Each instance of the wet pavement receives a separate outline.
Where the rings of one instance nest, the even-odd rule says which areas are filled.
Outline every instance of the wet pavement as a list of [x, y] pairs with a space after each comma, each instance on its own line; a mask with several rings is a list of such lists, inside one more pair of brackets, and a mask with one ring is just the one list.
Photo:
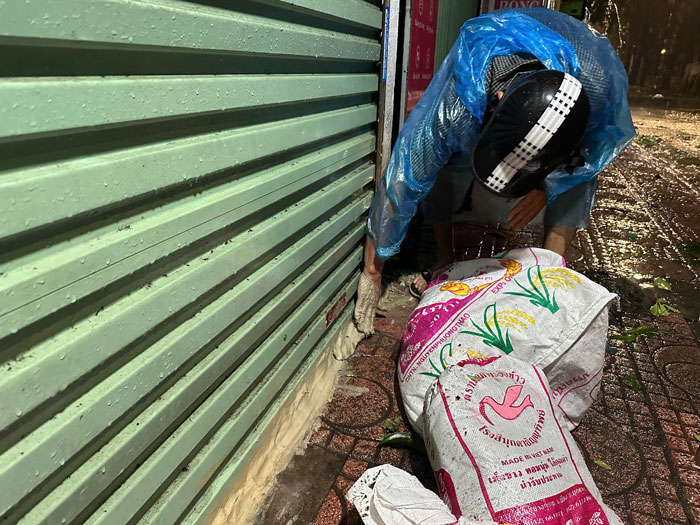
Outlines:
[[[587, 230], [579, 231], [566, 255], [568, 265], [620, 295], [620, 310], [612, 312], [610, 335], [641, 326], [658, 328], [658, 334], [627, 343], [610, 338], [601, 393], [574, 434], [604, 499], [627, 524], [700, 524], [700, 471], [694, 466], [700, 435], [700, 243], [700, 194], [700, 114], [638, 109], [633, 114], [640, 136], [600, 178], [599, 201]], [[280, 476], [259, 518], [259, 524], [356, 524], [362, 521], [343, 495], [366, 468], [389, 462], [418, 476], [429, 489], [437, 490], [427, 458], [415, 451], [376, 447], [395, 417], [399, 419], [398, 431], [409, 430], [402, 410], [395, 372], [403, 327], [416, 302], [408, 295], [407, 285], [430, 251], [430, 241], [422, 240], [419, 251], [408, 246], [402, 259], [386, 267], [388, 315], [376, 319], [376, 335], [362, 342], [348, 361], [333, 397], [304, 449]], [[463, 259], [491, 256], [504, 248], [541, 244], [542, 230], [536, 227], [515, 234], [502, 228], [481, 224], [458, 225], [454, 239]], [[653, 316], [649, 309], [661, 298], [678, 311], [664, 316]]]

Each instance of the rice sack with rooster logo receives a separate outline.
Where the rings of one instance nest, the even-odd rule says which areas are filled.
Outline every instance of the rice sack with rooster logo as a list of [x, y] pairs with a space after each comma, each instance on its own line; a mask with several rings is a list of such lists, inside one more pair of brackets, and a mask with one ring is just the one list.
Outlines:
[[608, 324], [608, 309], [615, 296], [584, 276], [565, 267], [563, 258], [549, 250], [526, 248], [505, 252], [496, 257], [456, 263], [437, 272], [408, 321], [403, 340], [398, 369], [398, 375], [402, 398], [409, 421], [422, 434], [422, 416], [425, 393], [431, 384], [450, 365], [467, 358], [480, 359], [502, 356], [510, 356], [543, 369], [552, 387], [554, 404], [561, 410], [570, 429], [576, 426], [596, 396], [601, 381]]
[[561, 419], [562, 415], [554, 405], [553, 396], [544, 373], [537, 367], [508, 356], [466, 361], [447, 368], [432, 385], [425, 399], [425, 444], [442, 499], [456, 518], [462, 517], [523, 525], [605, 525], [623, 523], [604, 503], [573, 438]]

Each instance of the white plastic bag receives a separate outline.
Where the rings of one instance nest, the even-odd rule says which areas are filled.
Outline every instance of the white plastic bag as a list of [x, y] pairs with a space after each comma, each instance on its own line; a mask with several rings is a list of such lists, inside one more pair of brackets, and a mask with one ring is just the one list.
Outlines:
[[462, 518], [456, 518], [441, 499], [434, 493], [422, 486], [418, 479], [408, 473], [389, 464], [385, 464], [367, 470], [355, 483], [348, 492], [347, 499], [355, 505], [365, 525], [478, 525], [497, 525], [493, 522], [476, 522]]
[[607, 310], [615, 296], [584, 276], [566, 268], [563, 258], [551, 251], [533, 248], [525, 248], [502, 253], [497, 257], [456, 263], [439, 272], [424, 293], [418, 306], [409, 319], [404, 335], [398, 370], [398, 375], [403, 403], [410, 422], [419, 433], [423, 433], [422, 414], [424, 396], [431, 383], [452, 363], [465, 358], [484, 358], [507, 355], [543, 368], [555, 388], [557, 404], [567, 417], [567, 425], [571, 430], [578, 424], [597, 393], [601, 379], [607, 330]]
[[541, 370], [508, 355], [484, 360], [471, 360], [449, 367], [431, 387], [425, 399], [425, 443], [443, 500], [450, 502], [450, 509], [457, 518], [465, 514], [502, 523], [525, 525], [595, 525], [622, 524], [618, 517], [603, 504], [601, 496], [569, 431], [557, 417], [546, 377]]

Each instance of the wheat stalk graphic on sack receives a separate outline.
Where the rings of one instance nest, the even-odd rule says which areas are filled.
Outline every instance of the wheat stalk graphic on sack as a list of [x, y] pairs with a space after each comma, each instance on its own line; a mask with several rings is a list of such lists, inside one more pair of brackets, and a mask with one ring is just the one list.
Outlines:
[[[566, 291], [576, 288], [576, 284], [581, 284], [581, 278], [567, 268], [550, 268], [540, 272], [543, 280], [546, 285], [555, 288], [560, 288]], [[534, 286], [541, 286], [541, 281], [539, 275], [534, 281]]]
[[489, 327], [493, 327], [497, 323], [504, 328], [514, 328], [517, 332], [522, 333], [523, 331], [528, 329], [528, 322], [534, 326], [536, 323], [534, 319], [524, 311], [518, 310], [504, 310], [491, 317], [488, 322]]
[[[520, 288], [521, 292], [503, 292], [507, 295], [520, 296], [528, 299], [531, 304], [548, 309], [553, 314], [559, 310], [556, 300], [554, 291], [550, 294], [549, 288], [558, 289], [565, 291], [575, 288], [577, 283], [581, 283], [580, 278], [570, 270], [563, 268], [550, 268], [543, 270], [538, 266], [528, 268], [527, 276], [530, 287], [522, 284], [517, 280], [512, 281]], [[533, 276], [533, 270], [537, 274]]]

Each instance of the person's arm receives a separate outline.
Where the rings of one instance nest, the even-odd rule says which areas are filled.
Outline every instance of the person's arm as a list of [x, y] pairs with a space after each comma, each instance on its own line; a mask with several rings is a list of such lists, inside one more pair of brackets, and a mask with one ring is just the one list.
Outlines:
[[377, 286], [381, 286], [381, 279], [385, 261], [381, 259], [377, 256], [376, 247], [370, 236], [366, 236], [365, 240], [364, 255], [364, 272]]
[[478, 121], [469, 113], [457, 94], [453, 70], [454, 58], [451, 52], [402, 129], [393, 148], [390, 163], [375, 195], [368, 217], [368, 234], [376, 249], [378, 258], [384, 260], [397, 253], [404, 238], [410, 222], [416, 212], [419, 202], [425, 198], [435, 182], [438, 172], [455, 152], [471, 151], [479, 129]]
[[358, 295], [355, 310], [355, 319], [358, 330], [366, 335], [372, 335], [375, 311], [381, 295], [381, 277], [384, 265], [384, 260], [397, 252], [419, 203], [430, 191], [441, 167], [446, 164], [453, 152], [466, 149], [475, 136], [477, 128], [476, 121], [466, 110], [456, 94], [454, 77], [451, 73], [438, 78], [412, 113], [396, 142], [388, 169], [375, 195], [369, 214], [364, 256], [364, 267], [358, 287]]
[[375, 311], [381, 296], [381, 281], [384, 264], [384, 261], [377, 256], [376, 248], [370, 236], [368, 234], [365, 239], [364, 256], [364, 266], [358, 286], [357, 297], [354, 313], [355, 322], [358, 330], [367, 336], [374, 333], [374, 321]]
[[507, 217], [508, 225], [512, 228], [517, 231], [528, 225], [547, 205], [547, 195], [544, 189], [540, 188], [535, 188], [522, 197], [516, 205], [511, 210]]

